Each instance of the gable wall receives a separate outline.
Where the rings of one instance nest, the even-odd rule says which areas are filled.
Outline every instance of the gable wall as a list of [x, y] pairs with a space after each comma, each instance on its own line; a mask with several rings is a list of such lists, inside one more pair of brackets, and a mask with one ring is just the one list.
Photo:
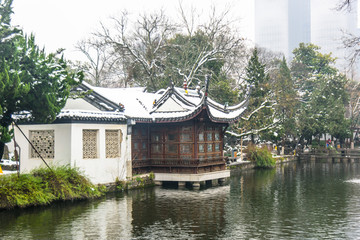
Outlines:
[[70, 109], [75, 110], [79, 109], [83, 110], [98, 111], [99, 111], [99, 109], [84, 100], [85, 99], [80, 98], [74, 99], [68, 98], [70, 99], [67, 99], [66, 103], [63, 109], [64, 110]]
[[[124, 180], [131, 175], [131, 164], [130, 151], [131, 137], [127, 135], [127, 124], [93, 124], [68, 123], [66, 124], [42, 124], [20, 125], [19, 126], [29, 139], [30, 137], [30, 131], [39, 130], [54, 130], [54, 159], [45, 159], [49, 165], [69, 165], [73, 167], [78, 167], [94, 184], [103, 183], [115, 182], [116, 178], [120, 180]], [[46, 167], [40, 158], [31, 158], [31, 146], [16, 128], [15, 134], [17, 143], [21, 147], [20, 160], [20, 169], [22, 173], [28, 173], [33, 169], [39, 167]], [[120, 130], [121, 134], [120, 153], [119, 157], [112, 158], [106, 157], [106, 153], [105, 134], [106, 130]], [[83, 156], [83, 130], [95, 130], [97, 133], [97, 157], [84, 159]], [[130, 167], [130, 171], [126, 170]]]
[[[104, 183], [115, 182], [116, 178], [120, 180], [125, 180], [128, 175], [127, 166], [129, 160], [130, 162], [130, 143], [127, 137], [127, 124], [72, 124], [71, 133], [71, 148], [73, 149], [71, 152], [71, 166], [78, 167], [81, 169], [86, 169], [86, 173], [93, 183]], [[97, 138], [98, 140], [98, 158], [83, 158], [83, 130], [96, 130], [98, 134]], [[105, 134], [106, 130], [120, 130], [121, 134], [120, 157], [114, 158], [107, 158], [106, 153]]]
[[[26, 137], [30, 139], [30, 131], [45, 130], [54, 130], [54, 159], [45, 159], [48, 165], [65, 165], [70, 164], [71, 149], [70, 140], [71, 129], [70, 124], [35, 124], [31, 125], [18, 125], [26, 136]], [[31, 155], [31, 147], [26, 139], [20, 132], [16, 127], [15, 130], [15, 139], [17, 143], [20, 147], [20, 169], [22, 173], [27, 173], [35, 168], [42, 167], [46, 167], [40, 157], [32, 158]]]

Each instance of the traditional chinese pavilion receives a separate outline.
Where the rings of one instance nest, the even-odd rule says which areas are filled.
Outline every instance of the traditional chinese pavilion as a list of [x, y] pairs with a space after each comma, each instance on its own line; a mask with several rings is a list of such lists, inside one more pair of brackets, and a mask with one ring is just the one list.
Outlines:
[[156, 93], [144, 93], [141, 88], [117, 89], [93, 88], [94, 91], [106, 97], [110, 100], [121, 102], [125, 109], [124, 113], [130, 126], [128, 132], [131, 136], [131, 148], [132, 170], [133, 174], [139, 174], [153, 171], [158, 181], [172, 181], [187, 182], [193, 179], [200, 181], [212, 180], [229, 176], [223, 155], [223, 145], [224, 134], [229, 124], [238, 120], [248, 105], [246, 100], [235, 106], [230, 106], [219, 104], [208, 97], [207, 86], [204, 92], [199, 89], [193, 90], [185, 88], [170, 87], [165, 90], [161, 90]]
[[[55, 163], [69, 159], [69, 165], [80, 166], [98, 183], [111, 181], [116, 178], [123, 179], [138, 174], [154, 172], [156, 182], [175, 181], [182, 183], [188, 182], [195, 183], [226, 178], [230, 176], [230, 172], [226, 168], [223, 152], [223, 145], [224, 134], [229, 124], [238, 120], [246, 108], [247, 104], [247, 99], [235, 106], [229, 106], [220, 104], [208, 97], [207, 88], [203, 91], [199, 88], [192, 90], [185, 88], [178, 88], [173, 86], [155, 93], [146, 93], [143, 88], [108, 88], [94, 87], [83, 82], [76, 90], [91, 92], [83, 98], [69, 101], [54, 123], [45, 125], [28, 124], [23, 126], [32, 142], [44, 148], [46, 154], [51, 148], [52, 153], [48, 158]], [[29, 170], [41, 164], [35, 155], [31, 157], [30, 150], [25, 149], [22, 157], [25, 167]], [[62, 150], [63, 143], [70, 143], [67, 147]], [[69, 152], [67, 156], [62, 156], [64, 152]]]

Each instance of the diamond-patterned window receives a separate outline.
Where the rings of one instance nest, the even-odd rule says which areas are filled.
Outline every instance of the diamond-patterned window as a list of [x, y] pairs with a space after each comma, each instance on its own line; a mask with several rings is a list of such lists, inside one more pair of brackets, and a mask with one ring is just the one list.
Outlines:
[[[54, 158], [54, 144], [55, 140], [54, 135], [54, 130], [33, 130], [29, 132], [30, 141], [43, 158], [52, 159]], [[30, 157], [33, 158], [40, 158], [40, 157], [32, 147], [30, 146], [31, 151], [30, 152]]]
[[83, 158], [85, 159], [98, 158], [98, 130], [83, 129]]
[[120, 130], [105, 130], [105, 136], [106, 154], [106, 158], [115, 158], [120, 157], [120, 147], [121, 135]]

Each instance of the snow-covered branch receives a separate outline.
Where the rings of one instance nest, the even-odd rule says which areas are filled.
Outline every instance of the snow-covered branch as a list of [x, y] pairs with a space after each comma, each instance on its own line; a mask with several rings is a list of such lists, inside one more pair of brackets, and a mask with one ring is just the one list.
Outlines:
[[270, 124], [259, 129], [254, 129], [244, 132], [240, 134], [236, 133], [232, 131], [226, 131], [226, 134], [237, 137], [241, 137], [251, 135], [256, 135], [261, 132], [264, 131], [276, 128], [278, 123], [281, 121], [279, 120], [277, 120]]
[[[275, 102], [269, 101], [267, 98], [260, 106], [253, 111], [246, 117], [241, 117], [242, 120], [249, 121], [253, 115], [259, 111], [264, 108], [273, 108], [276, 104]], [[269, 102], [273, 103], [271, 105], [267, 105], [268, 102], [269, 104]]]

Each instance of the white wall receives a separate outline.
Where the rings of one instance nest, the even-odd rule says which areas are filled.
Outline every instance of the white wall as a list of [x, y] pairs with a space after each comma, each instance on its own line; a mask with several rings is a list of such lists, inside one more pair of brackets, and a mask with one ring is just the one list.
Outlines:
[[[114, 182], [116, 178], [123, 181], [127, 177], [131, 177], [131, 137], [127, 135], [127, 124], [84, 124], [75, 123], [71, 124], [48, 124], [18, 125], [29, 139], [29, 131], [34, 130], [54, 130], [55, 144], [55, 155], [54, 159], [45, 159], [49, 165], [69, 165], [73, 167], [78, 167], [94, 184]], [[30, 158], [30, 145], [16, 128], [16, 140], [21, 149], [21, 162], [20, 168], [22, 173], [30, 172], [33, 169], [45, 165], [40, 158]], [[83, 159], [82, 133], [83, 129], [94, 129], [98, 130], [98, 158], [94, 159]], [[121, 130], [122, 136], [120, 155], [120, 158], [106, 158], [105, 151], [105, 132], [106, 128], [112, 130], [117, 129]]]
[[[73, 124], [71, 130], [72, 133], [71, 138], [71, 166], [77, 167], [84, 171], [87, 177], [94, 183], [105, 183], [114, 182], [118, 176], [118, 180], [125, 180], [127, 176], [126, 161], [131, 160], [131, 156], [127, 150], [127, 125], [125, 124], [120, 125], [116, 124]], [[98, 145], [99, 147], [98, 158], [94, 159], [83, 159], [82, 145], [83, 147], [82, 138], [82, 133], [83, 129], [91, 129], [98, 130]], [[117, 129], [121, 130], [122, 138], [120, 149], [120, 158], [106, 158], [105, 151], [105, 130], [113, 130]]]
[[70, 109], [77, 109], [86, 110], [99, 111], [99, 109], [98, 109], [89, 103], [85, 101], [85, 100], [81, 98], [74, 99], [68, 98], [70, 99], [67, 99], [66, 103], [63, 109], [65, 110]]
[[[70, 164], [70, 143], [69, 139], [71, 132], [70, 124], [36, 124], [32, 125], [19, 125], [19, 126], [28, 139], [30, 130], [54, 130], [54, 138], [55, 136], [54, 147], [55, 155], [54, 159], [45, 159], [48, 165], [66, 165]], [[40, 158], [30, 158], [30, 153], [31, 147], [26, 139], [20, 132], [16, 127], [15, 130], [15, 138], [17, 143], [20, 147], [20, 170], [22, 173], [29, 172], [35, 168], [42, 167], [47, 167]]]

